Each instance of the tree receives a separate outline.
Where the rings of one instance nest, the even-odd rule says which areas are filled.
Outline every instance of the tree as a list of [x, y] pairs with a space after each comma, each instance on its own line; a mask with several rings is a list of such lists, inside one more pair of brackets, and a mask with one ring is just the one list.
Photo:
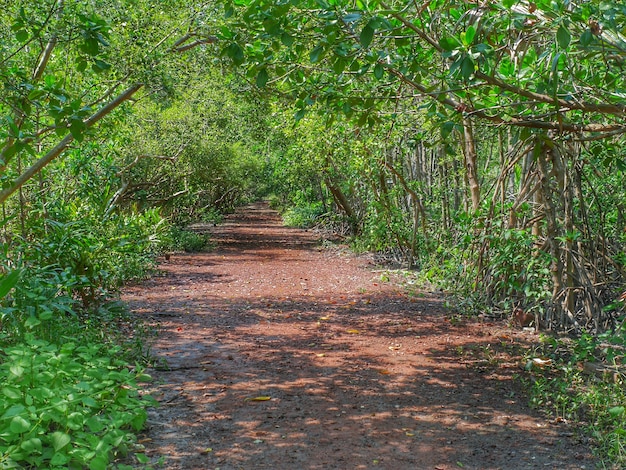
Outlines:
[[94, 126], [130, 100], [143, 88], [162, 89], [167, 82], [167, 53], [180, 52], [214, 42], [214, 38], [204, 34], [196, 13], [185, 2], [167, 1], [168, 15], [162, 10], [164, 2], [99, 2], [97, 8], [89, 1], [66, 2], [62, 0], [47, 0], [39, 2], [7, 2], [0, 16], [3, 38], [0, 71], [5, 91], [0, 107], [3, 119], [1, 130], [0, 171], [3, 181], [0, 202], [4, 202], [24, 184], [72, 145], [92, 136]]
[[[549, 260], [553, 295], [538, 319], [544, 326], [566, 328], [589, 324], [599, 331], [613, 320], [602, 308], [614, 294], [610, 291], [623, 283], [623, 265], [609, 262], [621, 248], [603, 237], [598, 243], [588, 215], [605, 210], [590, 203], [594, 184], [585, 185], [586, 176], [598, 169], [593, 153], [607, 154], [605, 165], [624, 168], [623, 153], [609, 154], [603, 150], [622, 140], [626, 130], [623, 69], [626, 52], [626, 38], [622, 29], [626, 8], [613, 2], [523, 1], [508, 0], [480, 3], [441, 0], [418, 3], [373, 1], [367, 2], [254, 0], [223, 3], [230, 24], [221, 30], [222, 52], [237, 65], [244, 66], [260, 87], [270, 87], [294, 99], [297, 121], [309, 110], [320, 110], [329, 124], [340, 115], [352, 120], [358, 128], [397, 121], [399, 112], [417, 112], [438, 129], [444, 150], [435, 166], [446, 169], [442, 156], [457, 146], [448, 137], [459, 135], [464, 156], [465, 180], [475, 224], [470, 230], [473, 241], [469, 249], [474, 257], [467, 270], [475, 289], [507, 296], [515, 292], [514, 301], [524, 307], [534, 274], [492, 270], [493, 262], [509, 256], [497, 251], [493, 229], [504, 235], [510, 230], [533, 230], [535, 260]], [[490, 128], [507, 129], [498, 139], [500, 156], [496, 166], [476, 133], [493, 133]], [[386, 168], [401, 182], [406, 169]], [[510, 221], [510, 226], [496, 220], [498, 214]]]

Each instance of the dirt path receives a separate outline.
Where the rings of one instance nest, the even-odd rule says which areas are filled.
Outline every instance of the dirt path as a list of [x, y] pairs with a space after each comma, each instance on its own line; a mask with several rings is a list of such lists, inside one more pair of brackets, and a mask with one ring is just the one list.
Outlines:
[[219, 246], [211, 253], [175, 255], [161, 266], [165, 275], [126, 290], [124, 297], [133, 310], [158, 326], [161, 332], [154, 351], [168, 366], [151, 372], [156, 381], [149, 390], [162, 405], [151, 413], [144, 443], [150, 457], [166, 456], [166, 469], [439, 469], [594, 469], [588, 450], [563, 423], [550, 423], [527, 408], [527, 401], [512, 375], [520, 370], [521, 357], [512, 357], [525, 336], [500, 324], [458, 324], [446, 318], [439, 298], [426, 293], [408, 296], [365, 258], [320, 248], [313, 233], [282, 227], [277, 215], [261, 203], [244, 209], [213, 230]]

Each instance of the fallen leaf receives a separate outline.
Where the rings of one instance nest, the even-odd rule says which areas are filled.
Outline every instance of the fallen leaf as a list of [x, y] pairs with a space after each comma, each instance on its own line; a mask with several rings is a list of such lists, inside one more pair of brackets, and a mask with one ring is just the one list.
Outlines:
[[388, 347], [390, 350], [399, 350], [401, 347], [401, 345], [392, 345]]
[[347, 333], [352, 334], [360, 334], [360, 331], [356, 329], [349, 329], [348, 328]]
[[247, 401], [256, 401], [254, 402], [261, 401], [267, 401], [271, 400], [271, 397], [269, 396], [258, 396], [256, 397], [249, 397], [244, 400]]
[[383, 375], [388, 375], [392, 373], [388, 370], [384, 369], [381, 369], [377, 371], [379, 372], [379, 373]]
[[203, 454], [207, 454], [213, 452], [213, 449], [209, 447], [205, 449], [200, 453]]
[[318, 357], [325, 357], [325, 354], [324, 353], [320, 353], [315, 355]]
[[322, 316], [324, 317], [320, 317], [319, 320], [323, 321], [327, 321], [331, 319], [330, 318], [329, 316]]

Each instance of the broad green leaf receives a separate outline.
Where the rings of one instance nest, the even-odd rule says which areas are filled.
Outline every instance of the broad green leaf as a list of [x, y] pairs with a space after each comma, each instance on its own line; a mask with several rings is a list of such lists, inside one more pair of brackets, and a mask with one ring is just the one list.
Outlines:
[[374, 71], [373, 71], [375, 78], [379, 80], [382, 79], [384, 72], [384, 68], [382, 64], [381, 63], [377, 63], [374, 68]]
[[82, 59], [81, 60], [77, 62], [76, 69], [77, 71], [82, 73], [83, 72], [87, 69], [88, 63], [86, 60]]
[[324, 47], [320, 45], [316, 47], [311, 51], [309, 56], [311, 64], [312, 63], [317, 63], [320, 59], [321, 56], [324, 51]]
[[566, 49], [569, 45], [571, 40], [571, 36], [568, 30], [562, 25], [561, 25], [557, 31], [556, 35], [557, 41], [559, 45], [562, 49]]
[[591, 44], [593, 40], [593, 34], [590, 29], [586, 29], [588, 30], [584, 31], [580, 38], [580, 44], [584, 47], [585, 47]]
[[34, 316], [31, 316], [25, 320], [24, 325], [27, 328], [33, 328], [40, 325], [42, 323], [41, 322], [38, 318]]
[[54, 450], [58, 451], [66, 446], [70, 443], [71, 439], [69, 435], [60, 431], [56, 431], [52, 433], [51, 439]]
[[94, 458], [89, 464], [89, 469], [92, 470], [106, 470], [109, 462], [107, 461], [109, 460], [102, 456], [101, 456]]
[[19, 434], [23, 433], [29, 430], [31, 426], [30, 422], [21, 416], [15, 416], [11, 421], [9, 428], [12, 433]]
[[38, 453], [42, 451], [42, 444], [41, 439], [37, 438], [32, 438], [22, 442], [22, 443], [20, 447], [24, 450], [30, 453]]
[[70, 124], [70, 132], [77, 142], [82, 142], [84, 139], [84, 131], [86, 127], [84, 123], [81, 119], [73, 119]]
[[16, 377], [20, 377], [22, 376], [24, 372], [24, 368], [18, 364], [12, 364], [9, 369], [11, 374], [15, 376]]
[[358, 13], [352, 13], [348, 14], [343, 17], [343, 21], [347, 23], [352, 23], [357, 21], [361, 19], [362, 16], [361, 13], [356, 12]]
[[609, 414], [613, 417], [617, 417], [622, 415], [625, 413], [626, 409], [624, 406], [615, 406], [617, 407], [610, 408], [608, 411]]
[[242, 48], [236, 43], [231, 43], [226, 50], [226, 54], [231, 58], [236, 65], [241, 65], [244, 60], [244, 52]]
[[135, 456], [139, 463], [142, 464], [148, 464], [150, 460], [145, 454], [141, 453], [136, 453]]
[[457, 38], [451, 37], [443, 37], [439, 40], [439, 44], [442, 49], [446, 51], [451, 51], [455, 50], [459, 48], [461, 44], [460, 43]]
[[468, 79], [473, 75], [475, 71], [475, 67], [474, 62], [469, 56], [465, 56], [461, 63], [460, 68], [461, 74], [463, 78], [467, 80]]
[[22, 43], [27, 42], [29, 38], [29, 32], [23, 29], [19, 30], [15, 32], [15, 37], [17, 41]]
[[257, 75], [256, 80], [256, 86], [259, 88], [264, 88], [269, 78], [269, 76], [266, 68], [262, 68]]
[[291, 47], [292, 46], [294, 42], [294, 38], [290, 35], [287, 33], [283, 33], [281, 36], [281, 41], [283, 45], [287, 47]]
[[469, 26], [466, 32], [462, 33], [461, 35], [461, 39], [464, 45], [469, 46], [472, 44], [476, 33], [476, 30], [474, 26]]
[[300, 109], [295, 113], [294, 118], [296, 122], [301, 120], [305, 115], [306, 114], [306, 110], [304, 109]]
[[361, 46], [364, 48], [368, 48], [371, 43], [372, 42], [375, 31], [373, 27], [372, 27], [369, 22], [362, 30], [359, 38]]
[[[24, 406], [20, 404], [19, 404], [11, 406], [2, 416], [1, 419], [5, 419], [16, 416], [20, 414], [26, 410]], [[11, 398], [10, 395], [9, 398]]]
[[1, 279], [0, 284], [0, 299], [4, 298], [8, 293], [17, 283], [21, 275], [21, 271], [16, 269], [10, 272]]
[[102, 60], [96, 59], [92, 65], [92, 69], [97, 73], [100, 73], [110, 69], [111, 65], [108, 63]]

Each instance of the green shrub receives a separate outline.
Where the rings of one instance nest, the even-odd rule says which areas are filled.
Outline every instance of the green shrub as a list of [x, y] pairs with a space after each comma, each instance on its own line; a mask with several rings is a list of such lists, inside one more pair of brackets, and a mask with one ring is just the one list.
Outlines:
[[161, 251], [174, 251], [199, 252], [207, 249], [211, 246], [209, 234], [199, 233], [194, 231], [188, 230], [173, 226], [169, 230], [162, 238], [159, 247]]
[[323, 213], [323, 207], [321, 203], [311, 203], [304, 206], [299, 206], [288, 209], [282, 214], [283, 221], [286, 226], [301, 228], [309, 228], [315, 225], [316, 221]]

